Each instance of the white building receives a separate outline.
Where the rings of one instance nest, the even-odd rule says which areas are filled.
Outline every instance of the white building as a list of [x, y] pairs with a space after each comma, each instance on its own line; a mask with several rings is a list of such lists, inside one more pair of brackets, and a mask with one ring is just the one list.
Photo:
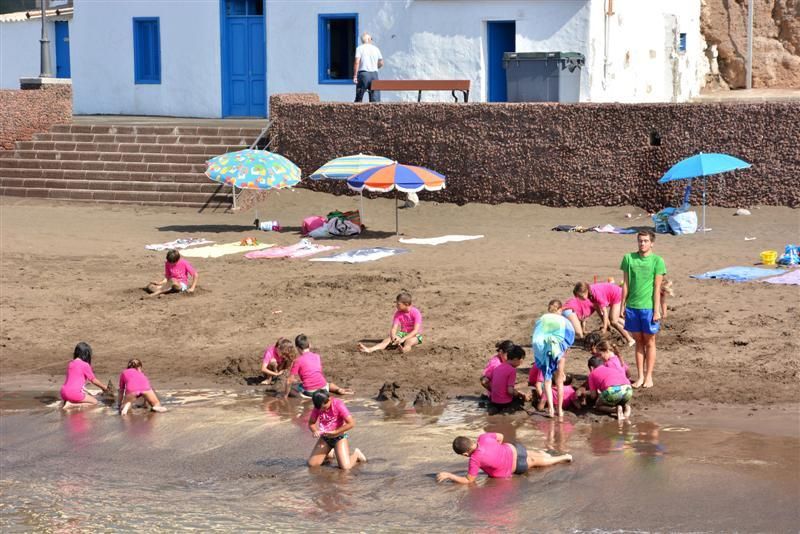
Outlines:
[[[505, 72], [502, 65], [502, 52], [580, 52], [587, 59], [580, 80], [580, 102], [660, 102], [685, 101], [698, 94], [707, 69], [700, 27], [700, 0], [302, 0], [216, 0], [188, 2], [184, 0], [76, 0], [72, 29], [72, 72], [75, 114], [131, 114], [208, 117], [265, 116], [269, 94], [291, 92], [315, 92], [324, 100], [347, 101], [353, 100], [352, 59], [359, 33], [370, 32], [385, 58], [381, 79], [471, 79], [470, 101], [505, 101]], [[416, 99], [416, 93], [383, 92], [382, 101]], [[449, 93], [427, 93], [423, 100], [449, 100]]]

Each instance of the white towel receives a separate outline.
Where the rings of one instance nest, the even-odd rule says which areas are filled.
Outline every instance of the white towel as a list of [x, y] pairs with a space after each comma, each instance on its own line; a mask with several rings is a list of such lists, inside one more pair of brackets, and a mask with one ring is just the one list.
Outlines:
[[454, 242], [478, 239], [484, 237], [484, 235], [447, 235], [443, 236], [430, 238], [402, 238], [398, 241], [405, 244], [432, 245], [434, 246], [448, 242]]

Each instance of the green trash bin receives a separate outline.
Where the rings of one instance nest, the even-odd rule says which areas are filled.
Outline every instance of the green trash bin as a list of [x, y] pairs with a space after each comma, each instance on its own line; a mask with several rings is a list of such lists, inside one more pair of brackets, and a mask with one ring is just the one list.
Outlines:
[[572, 52], [505, 52], [503, 59], [507, 83], [507, 102], [550, 102], [573, 103], [580, 101], [580, 84], [581, 72], [585, 64], [585, 58], [582, 53]]

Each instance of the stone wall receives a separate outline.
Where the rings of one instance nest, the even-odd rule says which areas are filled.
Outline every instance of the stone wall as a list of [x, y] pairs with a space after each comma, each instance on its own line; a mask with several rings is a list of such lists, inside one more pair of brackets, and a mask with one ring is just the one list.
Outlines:
[[[551, 206], [636, 205], [652, 211], [678, 201], [683, 182], [661, 185], [655, 183], [672, 164], [699, 151], [728, 153], [753, 163], [753, 168], [708, 178], [708, 204], [741, 208], [761, 204], [800, 207], [800, 103], [616, 104], [498, 104], [400, 103], [362, 104], [319, 102], [316, 95], [274, 95], [270, 101], [272, 148], [298, 164], [307, 176], [331, 158], [362, 152], [385, 156], [401, 162], [432, 168], [448, 177], [445, 191], [420, 194], [421, 198], [457, 203], [478, 202], [492, 203], [507, 202], [537, 203]], [[339, 193], [348, 191], [343, 183], [303, 181], [306, 187]], [[695, 187], [693, 202], [699, 203], [701, 187]]]
[[70, 85], [59, 84], [57, 85], [46, 85], [36, 89], [14, 90], [0, 90], [0, 150], [13, 150], [15, 141], [31, 140], [34, 133], [48, 131], [53, 124], [68, 123], [72, 121], [72, 90]]

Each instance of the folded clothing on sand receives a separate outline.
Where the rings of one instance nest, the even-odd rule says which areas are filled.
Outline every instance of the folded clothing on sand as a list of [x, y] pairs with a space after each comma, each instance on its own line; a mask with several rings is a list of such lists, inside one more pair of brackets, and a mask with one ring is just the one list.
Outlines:
[[410, 252], [406, 249], [402, 249], [379, 247], [371, 248], [357, 249], [337, 254], [333, 256], [318, 258], [312, 258], [308, 261], [321, 262], [335, 262], [358, 263], [373, 261], [390, 256]]
[[268, 249], [249, 252], [244, 256], [249, 259], [289, 258], [300, 258], [305, 257], [322, 252], [341, 248], [338, 246], [326, 246], [316, 244], [307, 239], [303, 239], [294, 245], [279, 247], [275, 247]]
[[692, 278], [701, 279], [718, 279], [739, 282], [743, 282], [772, 276], [776, 274], [775, 269], [770, 269], [736, 266], [708, 272], [697, 275], [691, 275]]
[[213, 243], [214, 242], [203, 238], [195, 238], [180, 238], [170, 242], [158, 244], [145, 245], [146, 250], [161, 251], [173, 249], [178, 250], [184, 249], [192, 246], [196, 246]]
[[206, 258], [215, 258], [231, 254], [249, 252], [265, 249], [275, 245], [272, 244], [243, 245], [238, 241], [230, 243], [189, 249], [181, 252], [181, 256], [185, 257]]
[[483, 235], [447, 235], [443, 236], [430, 238], [402, 238], [398, 241], [405, 244], [432, 245], [433, 246], [449, 242], [455, 242], [478, 239], [483, 238]]
[[583, 233], [592, 231], [600, 233], [629, 234], [636, 233], [636, 230], [631, 228], [626, 228], [614, 226], [610, 224], [607, 224], [602, 226], [598, 226], [586, 227], [578, 225], [558, 225], [550, 230], [555, 231]]
[[800, 268], [792, 271], [787, 272], [779, 276], [773, 277], [760, 281], [773, 284], [800, 285]]

